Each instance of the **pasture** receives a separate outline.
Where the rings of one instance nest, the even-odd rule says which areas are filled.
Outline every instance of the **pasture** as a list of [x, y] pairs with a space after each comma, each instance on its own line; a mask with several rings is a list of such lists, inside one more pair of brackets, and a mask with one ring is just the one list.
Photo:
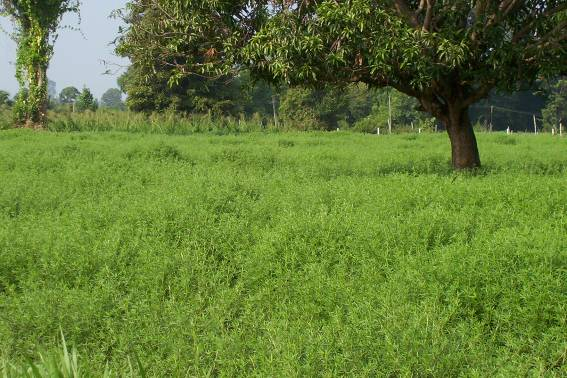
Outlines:
[[39, 356], [58, 356], [62, 351], [62, 333], [69, 350], [76, 349], [78, 367], [84, 376], [101, 376], [104, 371], [113, 376], [478, 376], [567, 376], [567, 138], [527, 135], [480, 134], [479, 141], [484, 167], [475, 173], [452, 173], [448, 137], [443, 134], [380, 136], [343, 133], [307, 133], [175, 136], [112, 132], [46, 133], [12, 130], [0, 132], [0, 372], [14, 377], [31, 370], [30, 359], [41, 369], [47, 369]]

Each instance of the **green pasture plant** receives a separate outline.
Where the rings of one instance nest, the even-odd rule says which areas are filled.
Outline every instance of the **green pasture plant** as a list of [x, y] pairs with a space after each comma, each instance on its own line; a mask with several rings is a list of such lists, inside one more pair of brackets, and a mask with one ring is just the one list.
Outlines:
[[[102, 377], [106, 369], [118, 377], [252, 376], [457, 377], [565, 377], [567, 373], [566, 345], [567, 313], [567, 139], [545, 135], [478, 133], [488, 155], [481, 170], [454, 173], [446, 136], [432, 133], [379, 136], [346, 132], [230, 133], [165, 134], [179, 122], [156, 117], [147, 132], [91, 131], [76, 118], [78, 132], [33, 133], [28, 130], [0, 131], [0, 377], [5, 364], [27, 373], [31, 366], [70, 366], [84, 377]], [[81, 113], [85, 122], [106, 113]], [[204, 120], [201, 127], [224, 127]], [[62, 346], [61, 331], [65, 336], [68, 359]], [[143, 119], [131, 114], [131, 126]], [[156, 132], [161, 121], [164, 133]]]

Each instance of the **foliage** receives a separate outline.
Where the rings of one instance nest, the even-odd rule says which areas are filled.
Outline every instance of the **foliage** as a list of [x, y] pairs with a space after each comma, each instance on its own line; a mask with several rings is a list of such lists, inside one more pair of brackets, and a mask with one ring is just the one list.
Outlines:
[[383, 134], [389, 129], [389, 120], [391, 117], [392, 129], [394, 132], [399, 128], [406, 128], [412, 125], [416, 128], [424, 128], [424, 123], [427, 118], [424, 113], [417, 110], [418, 106], [418, 102], [414, 99], [396, 90], [379, 90], [374, 92], [372, 100], [372, 108], [368, 116], [357, 121], [354, 127], [359, 131], [376, 133], [378, 128], [381, 128]]
[[134, 62], [119, 79], [119, 85], [122, 91], [127, 94], [126, 104], [131, 111], [152, 112], [170, 110], [206, 114], [210, 113], [216, 116], [237, 116], [241, 114], [251, 115], [256, 112], [261, 113], [265, 118], [271, 111], [271, 103], [272, 89], [264, 83], [252, 83], [248, 74], [244, 72], [233, 78], [225, 77], [215, 80], [211, 80], [195, 75], [182, 79], [174, 83], [170, 82], [172, 68], [165, 66], [158, 67], [150, 73], [144, 71]]
[[[83, 376], [82, 371], [79, 365], [77, 352], [75, 348], [69, 351], [66, 344], [64, 336], [62, 334], [62, 344], [61, 349], [55, 352], [39, 352], [39, 362], [30, 361], [26, 364], [22, 366], [8, 364], [4, 361], [3, 366], [0, 367], [4, 377], [19, 377], [50, 378], [54, 377], [63, 378], [79, 378]], [[101, 376], [106, 378], [111, 376], [110, 371], [106, 368]]]
[[53, 53], [53, 47], [56, 37], [56, 32], [62, 17], [65, 13], [78, 11], [79, 0], [1, 0], [0, 5], [0, 14], [10, 16], [14, 22], [16, 27], [15, 37], [18, 44], [16, 67], [16, 74], [20, 87], [20, 93], [14, 107], [15, 122], [21, 126], [41, 128], [45, 125], [48, 101], [48, 86], [47, 69]]
[[[181, 76], [177, 75], [172, 59], [181, 59], [185, 61], [192, 58], [179, 56], [166, 61], [160, 61], [158, 56], [150, 57], [155, 64], [150, 66], [138, 59], [141, 52], [123, 49], [123, 41], [118, 50], [122, 55], [128, 57], [132, 63], [128, 70], [119, 80], [120, 87], [127, 95], [127, 104], [130, 110], [149, 112], [169, 109], [186, 112], [211, 113], [215, 115], [234, 116], [244, 112], [249, 114], [266, 109], [266, 104], [262, 104], [260, 108], [251, 109], [250, 102], [244, 101], [250, 96], [254, 97], [260, 93], [254, 93], [254, 86], [249, 85], [250, 77], [246, 73], [218, 75], [212, 80], [199, 75], [192, 74]], [[160, 15], [152, 11], [144, 2], [137, 4], [129, 4], [129, 13], [123, 18], [131, 30], [139, 30], [141, 34], [130, 34], [129, 38], [143, 41], [145, 52], [151, 55], [155, 50], [150, 47], [160, 40], [153, 40], [153, 34], [144, 32], [145, 28], [152, 28], [163, 21], [155, 17]], [[192, 44], [197, 42], [187, 37], [185, 51], [196, 49], [197, 45]], [[261, 85], [258, 90], [266, 90]], [[253, 93], [246, 93], [249, 89]]]
[[476, 141], [468, 115], [468, 108], [497, 88], [503, 90], [515, 90], [540, 78], [567, 71], [567, 4], [565, 0], [510, 1], [492, 2], [488, 1], [400, 0], [381, 1], [367, 0], [338, 2], [333, 0], [309, 1], [213, 1], [133, 0], [129, 3], [130, 17], [142, 19], [139, 24], [132, 23], [121, 40], [119, 51], [150, 72], [153, 67], [164, 65], [172, 67], [170, 81], [176, 82], [192, 74], [220, 75], [233, 71], [235, 67], [246, 67], [257, 77], [290, 84], [363, 82], [375, 87], [391, 86], [419, 100], [422, 109], [439, 119], [448, 129], [454, 153], [455, 168], [470, 168], [480, 165]]
[[77, 100], [81, 93], [76, 87], [72, 86], [64, 88], [61, 92], [59, 96], [59, 100], [61, 104], [71, 104], [75, 102]]
[[561, 377], [566, 375], [565, 342], [567, 293], [566, 264], [567, 226], [566, 207], [567, 140], [548, 136], [489, 134], [478, 135], [488, 153], [484, 168], [476, 174], [452, 174], [445, 137], [432, 134], [381, 137], [343, 133], [308, 133], [174, 136], [120, 133], [37, 133], [15, 130], [0, 133], [0, 345], [0, 361], [24, 367], [42, 351], [61, 350], [61, 330], [71, 351], [75, 347], [83, 375], [101, 377], [107, 366], [114, 376], [128, 376], [137, 355], [148, 376], [527, 376]]
[[[509, 127], [513, 131], [533, 130], [533, 115], [540, 119], [542, 115], [542, 110], [545, 106], [546, 100], [542, 90], [539, 88], [537, 91], [533, 90], [520, 91], [512, 93], [504, 93], [492, 92], [488, 98], [481, 101], [471, 108], [471, 118], [475, 121], [484, 125], [488, 129], [492, 120], [493, 131], [500, 130], [505, 130]], [[537, 87], [541, 86], [538, 83]]]
[[115, 88], [110, 88], [102, 95], [100, 104], [102, 108], [106, 108], [118, 110], [124, 110], [125, 106], [122, 100], [122, 90]]
[[[326, 124], [324, 118], [327, 114], [323, 108], [326, 101], [329, 97], [334, 98], [332, 94], [327, 95], [326, 91], [320, 90], [318, 91], [303, 87], [293, 87], [287, 89], [281, 97], [280, 101], [279, 110], [283, 122], [290, 128], [299, 127], [300, 130], [318, 130], [336, 128], [336, 124]], [[337, 104], [337, 110], [340, 109], [341, 104]]]
[[555, 128], [559, 129], [559, 123], [561, 120], [563, 124], [564, 132], [567, 128], [567, 79], [560, 79], [553, 85], [548, 103], [543, 111], [544, 123], [547, 129]]
[[12, 104], [12, 102], [10, 98], [10, 94], [8, 92], [1, 90], [0, 91], [0, 106], [11, 106]]
[[77, 98], [75, 107], [76, 111], [80, 112], [89, 111], [96, 111], [98, 107], [98, 103], [89, 89], [85, 87]]
[[63, 112], [59, 113], [52, 113], [47, 129], [57, 132], [75, 132], [79, 131], [88, 132], [118, 131], [149, 134], [191, 135], [197, 133], [208, 133], [220, 135], [246, 133], [266, 130], [277, 131], [273, 124], [264, 124], [261, 119], [238, 119], [231, 117], [219, 117], [213, 118], [208, 115], [187, 115], [174, 111], [168, 111], [150, 114], [115, 111], [103, 109], [96, 112], [74, 113]]

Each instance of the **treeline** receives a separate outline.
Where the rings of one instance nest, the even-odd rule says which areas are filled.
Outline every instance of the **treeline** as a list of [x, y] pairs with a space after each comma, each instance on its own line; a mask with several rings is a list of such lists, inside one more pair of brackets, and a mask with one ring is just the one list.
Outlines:
[[397, 126], [432, 127], [432, 120], [417, 109], [418, 105], [417, 101], [394, 90], [385, 89], [373, 90], [363, 83], [340, 86], [302, 87], [272, 86], [262, 81], [253, 81], [248, 73], [244, 72], [234, 77], [224, 77], [213, 80], [193, 75], [172, 84], [167, 72], [155, 74], [152, 80], [146, 80], [144, 73], [139, 71], [134, 64], [119, 80], [120, 87], [127, 95], [126, 104], [131, 111], [150, 113], [170, 110], [194, 114], [209, 114], [215, 117], [227, 117], [255, 119], [263, 123], [274, 123], [283, 128], [303, 130], [334, 130], [338, 128], [348, 128], [368, 132], [375, 132], [378, 127], [387, 127], [390, 119], [392, 124]]
[[[416, 100], [393, 89], [374, 89], [360, 83], [341, 86], [307, 87], [276, 87], [260, 81], [253, 81], [246, 72], [235, 77], [210, 80], [195, 75], [173, 84], [167, 82], [167, 74], [161, 80], [145, 81], [132, 65], [118, 80], [119, 88], [110, 88], [97, 100], [88, 88], [65, 87], [60, 93], [50, 93], [49, 110], [59, 113], [93, 111], [104, 109], [150, 113], [176, 112], [182, 114], [209, 115], [213, 118], [231, 117], [237, 119], [243, 118], [266, 125], [272, 124], [283, 129], [306, 130], [325, 130], [348, 129], [355, 131], [376, 133], [378, 128], [386, 132], [391, 124], [393, 132], [410, 129], [430, 130], [436, 127], [443, 128], [436, 120], [420, 110]], [[506, 94], [495, 93], [470, 109], [471, 118], [476, 127], [488, 130], [504, 130], [509, 127], [513, 131], [533, 130], [534, 115], [539, 130], [549, 130], [559, 124], [560, 120], [567, 120], [567, 79], [561, 79], [533, 90]], [[14, 101], [6, 91], [0, 91], [0, 106], [5, 108], [13, 105]]]

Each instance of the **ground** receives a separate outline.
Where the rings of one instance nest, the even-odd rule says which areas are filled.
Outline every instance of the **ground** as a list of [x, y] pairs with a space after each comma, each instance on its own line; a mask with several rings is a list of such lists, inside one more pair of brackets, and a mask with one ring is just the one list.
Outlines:
[[373, 136], [342, 133], [166, 136], [125, 133], [41, 133], [20, 130], [0, 132], [0, 358], [15, 371], [42, 353], [61, 350], [62, 332], [69, 348], [76, 348], [82, 371], [97, 376], [107, 367], [116, 375], [129, 369], [152, 376], [252, 375], [265, 376], [566, 376], [567, 365], [567, 139], [551, 136], [484, 134], [478, 136], [484, 168], [474, 173], [453, 173], [450, 167], [450, 149], [446, 135]]

